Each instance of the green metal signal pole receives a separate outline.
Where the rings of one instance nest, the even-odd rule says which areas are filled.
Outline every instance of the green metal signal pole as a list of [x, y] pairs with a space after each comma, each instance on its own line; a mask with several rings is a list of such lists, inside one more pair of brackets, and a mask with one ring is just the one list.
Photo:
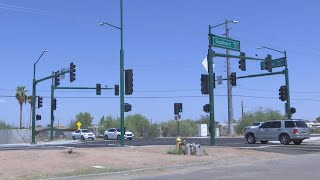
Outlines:
[[281, 53], [283, 53], [285, 56], [285, 68], [284, 72], [285, 76], [285, 81], [287, 89], [287, 95], [286, 93], [287, 99], [287, 101], [285, 105], [285, 111], [288, 119], [291, 119], [292, 117], [292, 115], [290, 111], [291, 106], [290, 103], [290, 94], [289, 81], [289, 77], [288, 64], [286, 51], [281, 51], [271, 48], [264, 46], [259, 46], [258, 49], [264, 48], [267, 49]]
[[120, 27], [115, 26], [111, 24], [104, 22], [100, 23], [101, 27], [103, 25], [108, 25], [115, 28], [119, 29], [121, 32], [121, 40], [120, 59], [120, 119], [121, 137], [121, 146], [124, 146], [124, 107], [124, 58], [123, 39], [123, 0], [120, 0]]
[[209, 39], [208, 53], [207, 55], [208, 67], [209, 85], [209, 95], [210, 113], [210, 130], [209, 128], [210, 134], [210, 144], [211, 146], [215, 145], [215, 129], [214, 110], [214, 97], [213, 78], [214, 75], [213, 70], [213, 58], [214, 56], [211, 45], [213, 44], [212, 42], [211, 25], [209, 25], [209, 35], [208, 33]]
[[34, 64], [33, 73], [33, 78], [32, 95], [32, 106], [31, 104], [32, 108], [32, 144], [33, 144], [37, 143], [35, 141], [35, 113], [36, 91], [36, 86], [37, 82], [35, 78], [36, 65], [39, 61], [45, 52], [47, 52], [49, 51], [45, 49], [42, 53], [38, 59]]
[[123, 40], [123, 0], [120, 0], [120, 16], [121, 20], [120, 24], [121, 36], [121, 41], [120, 58], [120, 117], [121, 139], [121, 146], [124, 146], [124, 133], [125, 135], [124, 128], [124, 57]]
[[[53, 134], [54, 118], [53, 102], [54, 98], [54, 87], [55, 89], [54, 82], [54, 78], [52, 78], [51, 93], [51, 121], [50, 128], [51, 126], [50, 131], [50, 140], [53, 141], [54, 139]], [[53, 75], [56, 73], [52, 72], [52, 76]]]

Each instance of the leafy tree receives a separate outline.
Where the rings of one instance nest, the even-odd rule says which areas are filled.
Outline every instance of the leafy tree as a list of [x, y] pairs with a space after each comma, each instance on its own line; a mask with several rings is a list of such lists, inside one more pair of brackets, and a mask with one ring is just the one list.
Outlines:
[[102, 116], [99, 123], [98, 132], [101, 134], [103, 134], [105, 130], [109, 129], [110, 128], [116, 128], [120, 127], [120, 119], [118, 118], [116, 119], [111, 116], [107, 116], [107, 117]]
[[263, 121], [281, 119], [285, 119], [285, 116], [280, 113], [279, 111], [270, 109], [264, 109], [260, 107], [259, 109], [253, 112], [244, 113], [244, 117], [240, 121], [239, 120], [236, 128], [236, 132], [239, 134], [241, 134], [244, 128], [255, 122], [259, 122]]
[[158, 137], [160, 132], [159, 131], [159, 125], [155, 124], [151, 124], [148, 130], [148, 132], [147, 136], [150, 137]]
[[18, 101], [18, 102], [20, 106], [20, 129], [22, 129], [22, 108], [23, 104], [26, 104], [27, 102], [27, 89], [26, 91], [25, 86], [18, 86], [16, 89], [16, 94], [15, 96]]
[[202, 116], [204, 115], [202, 115], [199, 120], [196, 121], [197, 124], [205, 124], [209, 125], [210, 123], [210, 116], [208, 115]]
[[[150, 124], [149, 120], [147, 118], [140, 114], [136, 114], [134, 115], [130, 115], [125, 118], [125, 127], [127, 131], [132, 131], [135, 135], [135, 137], [155, 137], [159, 136], [159, 128], [157, 124]], [[114, 118], [111, 116], [106, 116], [108, 117], [103, 116], [100, 120], [98, 130], [98, 132], [102, 134], [106, 130], [110, 128], [120, 128], [120, 119], [118, 118]]]
[[[187, 136], [192, 136], [196, 135], [196, 130], [197, 132], [196, 126], [197, 122], [193, 120], [189, 119], [185, 120], [181, 120], [180, 123], [180, 136], [189, 137]], [[167, 122], [162, 122], [161, 125], [162, 135], [166, 137], [173, 137], [178, 136], [178, 122], [175, 120], [171, 120]]]
[[90, 113], [86, 112], [84, 113], [80, 113], [76, 115], [76, 121], [72, 120], [70, 125], [69, 126], [70, 128], [75, 129], [77, 128], [77, 123], [80, 122], [82, 123], [81, 128], [85, 129], [86, 128], [87, 128], [92, 125], [91, 124], [94, 118], [92, 117]]
[[320, 117], [317, 117], [316, 120], [318, 122], [320, 122]]
[[127, 116], [125, 122], [126, 120], [126, 129], [132, 131], [135, 135], [137, 137], [145, 137], [149, 135], [149, 131], [150, 123], [148, 119], [140, 114], [134, 114], [136, 115], [131, 115]]
[[191, 119], [188, 119], [180, 121], [180, 136], [186, 137], [190, 137], [195, 136], [197, 132], [197, 128], [196, 124], [198, 124], [197, 122]]

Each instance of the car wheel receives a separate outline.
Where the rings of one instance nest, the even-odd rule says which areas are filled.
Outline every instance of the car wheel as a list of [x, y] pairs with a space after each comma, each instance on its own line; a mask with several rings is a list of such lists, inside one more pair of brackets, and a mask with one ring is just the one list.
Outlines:
[[108, 135], [105, 135], [104, 138], [106, 140], [108, 140]]
[[296, 145], [300, 145], [302, 142], [302, 140], [297, 140], [292, 142]]
[[84, 136], [81, 136], [81, 139], [84, 140], [85, 140]]
[[253, 134], [251, 133], [247, 135], [246, 138], [247, 142], [250, 144], [255, 144], [256, 140]]
[[290, 143], [290, 139], [288, 135], [286, 134], [284, 134], [280, 136], [280, 143], [286, 145], [288, 145]]
[[263, 144], [267, 144], [268, 141], [260, 141], [262, 145]]
[[76, 139], [73, 135], [72, 138], [73, 140], [77, 140]]
[[118, 135], [117, 138], [117, 140], [120, 140], [120, 135]]

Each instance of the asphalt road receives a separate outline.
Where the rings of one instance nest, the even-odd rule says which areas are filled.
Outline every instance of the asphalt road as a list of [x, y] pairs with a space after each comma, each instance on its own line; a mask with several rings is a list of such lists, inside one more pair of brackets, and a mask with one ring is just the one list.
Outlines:
[[[239, 137], [235, 138], [227, 137], [216, 138], [216, 146], [236, 147], [236, 148], [262, 151], [273, 152], [288, 154], [307, 154], [320, 152], [320, 140], [314, 141], [309, 140], [305, 141], [300, 145], [295, 145], [292, 143], [289, 145], [282, 145], [278, 142], [268, 142], [268, 144], [262, 144], [258, 143], [254, 144], [248, 144], [244, 138]], [[60, 142], [62, 143], [57, 142], [44, 144], [38, 144], [34, 145], [26, 144], [14, 145], [16, 144], [8, 145], [0, 145], [0, 151], [7, 150], [16, 150], [39, 149], [43, 150], [50, 149], [64, 149], [69, 147], [78, 148], [88, 148], [111, 147], [120, 147], [120, 142], [116, 140], [105, 140], [100, 139], [92, 141], [90, 140], [82, 141], [83, 140]], [[154, 138], [150, 139], [145, 139], [125, 140], [125, 146], [142, 146], [165, 145], [175, 145], [175, 138]], [[203, 146], [210, 146], [210, 138], [181, 138], [188, 143], [194, 143], [199, 144]]]
[[[161, 175], [155, 176], [130, 178], [130, 179], [149, 180], [165, 180], [169, 179], [182, 180], [208, 179], [231, 180], [254, 180], [258, 179], [269, 180], [281, 180], [285, 179], [292, 180], [312, 180], [319, 179], [319, 173], [318, 175], [320, 157], [319, 154], [310, 154], [306, 155], [299, 155], [292, 158], [285, 159], [271, 160], [254, 161], [249, 163], [237, 164], [233, 164], [223, 165], [216, 167], [208, 167], [204, 169], [199, 170], [180, 173], [178, 170], [175, 174], [165, 175]], [[93, 178], [91, 179], [100, 180], [102, 177]]]

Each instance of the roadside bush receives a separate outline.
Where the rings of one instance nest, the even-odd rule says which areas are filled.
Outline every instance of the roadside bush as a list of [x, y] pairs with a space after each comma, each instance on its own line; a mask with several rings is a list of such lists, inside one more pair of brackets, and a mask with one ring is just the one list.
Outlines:
[[3, 121], [0, 121], [0, 129], [12, 129], [12, 127], [10, 125]]
[[182, 149], [170, 149], [172, 150], [168, 150], [167, 153], [168, 154], [180, 155], [184, 155], [185, 153], [186, 152]]
[[320, 134], [320, 128], [310, 128], [310, 133], [313, 134]]

